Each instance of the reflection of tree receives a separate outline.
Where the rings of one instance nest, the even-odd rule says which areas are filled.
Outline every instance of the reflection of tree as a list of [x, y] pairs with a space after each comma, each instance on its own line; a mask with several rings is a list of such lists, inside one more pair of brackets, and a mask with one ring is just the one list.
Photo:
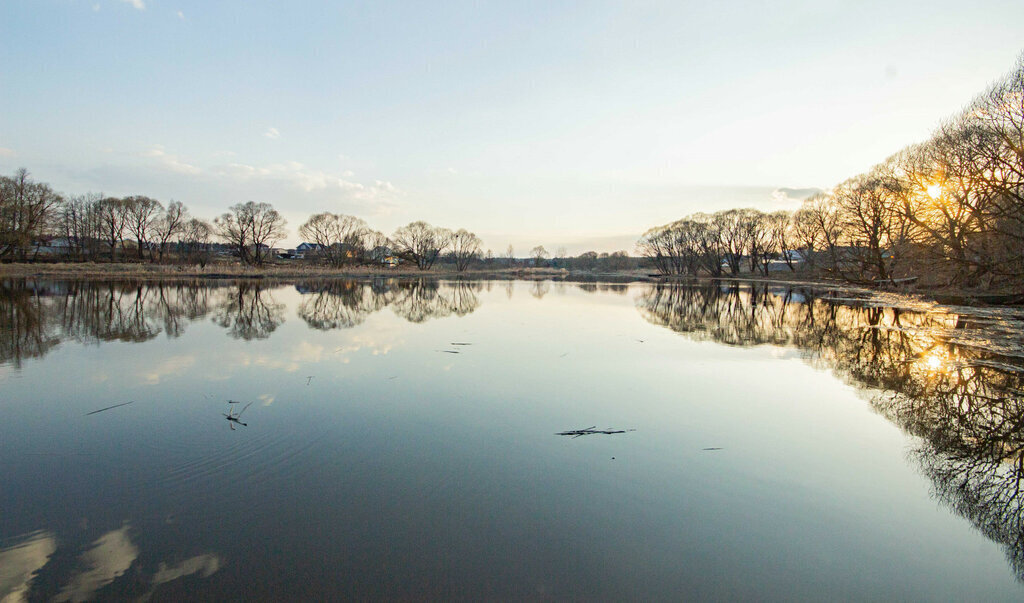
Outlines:
[[226, 328], [232, 337], [245, 340], [265, 339], [285, 321], [284, 305], [276, 303], [270, 293], [259, 284], [241, 283], [222, 300], [215, 310], [213, 321], [220, 326]]
[[371, 281], [312, 281], [300, 283], [295, 287], [305, 296], [299, 307], [299, 314], [311, 328], [324, 330], [353, 327], [359, 324], [370, 314], [391, 305], [395, 314], [411, 322], [423, 322], [430, 319], [454, 315], [460, 316], [473, 312], [480, 304], [477, 294], [484, 286], [482, 282], [468, 282], [462, 281], [444, 282], [432, 279], [401, 279], [379, 278]]
[[530, 290], [532, 296], [538, 299], [542, 299], [550, 290], [550, 281], [536, 280], [532, 282]]
[[304, 294], [297, 313], [311, 328], [323, 330], [350, 328], [362, 323], [366, 316], [380, 308], [375, 303], [380, 296], [366, 284], [355, 281], [345, 281], [334, 280], [318, 283], [305, 283], [296, 287]]
[[463, 316], [475, 311], [480, 303], [476, 293], [482, 289], [481, 282], [456, 281], [442, 283], [436, 280], [419, 279], [398, 282], [394, 292], [393, 310], [395, 314], [411, 322], [420, 323], [433, 318], [439, 318], [452, 315]]
[[923, 442], [915, 455], [940, 498], [1003, 547], [1017, 576], [1024, 581], [1024, 496], [1020, 491], [1024, 472], [1024, 362], [1018, 357], [995, 354], [987, 349], [1013, 349], [1020, 342], [993, 342], [993, 338], [1015, 332], [1001, 324], [1005, 320], [984, 320], [925, 309], [903, 310], [850, 299], [837, 300], [800, 288], [716, 284], [709, 286], [656, 286], [637, 299], [640, 311], [647, 320], [697, 339], [744, 346], [763, 344], [785, 345], [804, 350], [812, 363], [829, 368], [849, 383], [871, 392], [871, 404], [883, 415]]
[[6, 281], [0, 284], [0, 363], [12, 362], [14, 366], [20, 368], [22, 360], [27, 357], [42, 356], [59, 343], [60, 339], [53, 326], [47, 324], [47, 305], [44, 298], [37, 295], [27, 282]]
[[152, 339], [163, 330], [170, 336], [180, 336], [188, 323], [209, 312], [209, 286], [190, 283], [151, 285], [123, 281], [61, 282], [22, 280], [5, 282], [0, 288], [0, 362], [12, 361], [18, 367], [23, 358], [43, 355], [61, 341], [68, 339], [85, 343], [108, 341], [140, 342]]

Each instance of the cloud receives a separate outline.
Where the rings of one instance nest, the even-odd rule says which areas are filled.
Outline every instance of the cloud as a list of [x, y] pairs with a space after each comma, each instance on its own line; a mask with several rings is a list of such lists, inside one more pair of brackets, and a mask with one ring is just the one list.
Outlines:
[[133, 7], [138, 10], [145, 10], [146, 6], [144, 0], [122, 0], [122, 2], [129, 4]]
[[818, 193], [823, 192], [823, 189], [811, 187], [812, 188], [791, 188], [781, 187], [772, 192], [772, 201], [778, 203], [790, 203], [802, 201]]
[[9, 148], [0, 147], [0, 157], [6, 157], [11, 158], [17, 155], [15, 151]]
[[184, 20], [185, 18], [184, 13], [180, 10], [179, 9], [176, 13], [177, 17], [181, 20]]
[[99, 12], [101, 7], [99, 3], [95, 3], [97, 4], [93, 4], [92, 9], [95, 12]]
[[298, 188], [307, 193], [320, 191], [345, 193], [348, 197], [364, 200], [375, 200], [397, 193], [398, 189], [391, 182], [376, 180], [368, 185], [348, 180], [345, 177], [310, 168], [297, 161], [288, 161], [259, 167], [238, 162], [212, 168], [211, 173], [221, 177], [232, 179], [239, 182], [252, 181], [279, 181]]
[[280, 132], [274, 127], [270, 127], [264, 132], [263, 136], [270, 139], [276, 139], [280, 138]]
[[142, 153], [141, 157], [151, 158], [157, 161], [158, 164], [165, 169], [176, 173], [196, 175], [202, 171], [199, 168], [193, 165], [181, 161], [177, 156], [166, 153], [162, 145], [153, 145], [149, 150]]

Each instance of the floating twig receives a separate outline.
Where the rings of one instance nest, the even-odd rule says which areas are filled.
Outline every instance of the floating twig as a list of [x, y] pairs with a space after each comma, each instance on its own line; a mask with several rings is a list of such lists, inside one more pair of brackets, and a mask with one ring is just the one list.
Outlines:
[[464, 346], [473, 345], [472, 343], [460, 342], [453, 342], [449, 344], [455, 346]]
[[557, 433], [556, 435], [577, 437], [594, 434], [617, 434], [635, 431], [635, 429], [623, 430], [615, 430], [610, 428], [603, 430], [597, 430], [595, 425], [587, 428], [567, 431]]
[[119, 407], [128, 405], [133, 403], [135, 401], [130, 401], [128, 402], [114, 405], [89, 412], [84, 415], [85, 416], [96, 414], [105, 411]]
[[454, 350], [434, 350], [437, 352], [442, 353], [458, 354], [461, 352]]
[[723, 450], [723, 448], [719, 447], [709, 447], [701, 449], [704, 451], [712, 451]]

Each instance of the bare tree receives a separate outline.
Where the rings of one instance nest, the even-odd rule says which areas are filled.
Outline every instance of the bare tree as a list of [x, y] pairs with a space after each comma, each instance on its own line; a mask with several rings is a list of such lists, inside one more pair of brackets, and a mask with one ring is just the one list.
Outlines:
[[24, 167], [15, 172], [14, 177], [0, 177], [0, 257], [6, 257], [16, 253], [24, 260], [31, 246], [43, 233], [62, 199], [47, 185], [30, 180], [28, 172]]
[[399, 253], [415, 263], [420, 270], [429, 270], [434, 263], [451, 242], [452, 233], [446, 229], [432, 226], [424, 221], [416, 221], [402, 227], [395, 231], [392, 240], [396, 246]]
[[461, 272], [465, 270], [471, 262], [481, 257], [481, 247], [482, 241], [478, 236], [464, 229], [460, 229], [451, 236], [451, 252], [455, 262], [457, 271]]
[[124, 220], [126, 229], [136, 239], [138, 260], [144, 259], [144, 251], [149, 245], [149, 236], [164, 207], [158, 201], [146, 196], [137, 195], [123, 198], [124, 208]]
[[96, 208], [101, 229], [102, 237], [109, 246], [112, 261], [116, 260], [116, 247], [119, 242], [124, 247], [123, 241], [126, 224], [127, 207], [123, 199], [112, 197], [106, 197], [98, 202]]
[[539, 245], [531, 249], [530, 255], [534, 260], [534, 264], [536, 267], [540, 267], [545, 258], [549, 257], [549, 254], [543, 245]]
[[311, 216], [299, 229], [300, 236], [305, 240], [315, 243], [321, 247], [324, 258], [333, 266], [340, 266], [347, 261], [356, 261], [362, 258], [365, 250], [367, 237], [369, 229], [364, 221], [354, 216], [325, 212]]
[[272, 245], [286, 234], [284, 227], [285, 219], [269, 204], [250, 201], [232, 206], [229, 211], [214, 220], [215, 234], [236, 249], [241, 260], [247, 264], [261, 266]]
[[[153, 233], [158, 251], [158, 260], [162, 261], [168, 245], [175, 236], [181, 236], [190, 219], [188, 209], [180, 201], [171, 201], [162, 215], [158, 217], [153, 226]], [[209, 224], [202, 222], [203, 226], [209, 229]]]
[[510, 268], [514, 265], [515, 259], [514, 249], [512, 244], [509, 244], [505, 252], [502, 257], [506, 259], [508, 268]]
[[192, 218], [183, 224], [181, 237], [185, 250], [186, 256], [190, 262], [197, 263], [203, 268], [208, 263], [210, 256], [210, 243], [215, 229], [207, 221], [196, 218]]

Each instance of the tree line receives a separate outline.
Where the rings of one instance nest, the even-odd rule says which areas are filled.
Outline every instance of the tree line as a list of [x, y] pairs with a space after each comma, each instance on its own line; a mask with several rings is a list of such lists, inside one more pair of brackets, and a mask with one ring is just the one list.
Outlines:
[[[247, 265], [264, 266], [275, 245], [287, 235], [285, 218], [269, 203], [245, 202], [231, 206], [228, 211], [210, 221], [193, 216], [181, 201], [162, 202], [147, 196], [110, 197], [92, 193], [74, 196], [59, 195], [47, 184], [32, 180], [24, 167], [10, 176], [0, 176], [0, 261], [32, 261], [56, 253], [70, 261], [146, 261], [158, 263], [172, 260], [206, 265], [213, 249], [227, 249]], [[483, 257], [481, 238], [465, 229], [451, 230], [416, 221], [397, 229], [390, 237], [369, 227], [365, 221], [354, 216], [325, 212], [312, 215], [299, 229], [299, 235], [310, 244], [309, 259], [332, 266], [377, 264], [389, 257], [396, 257], [427, 271], [440, 259], [448, 260], [461, 272]]]
[[697, 213], [645, 232], [636, 246], [663, 274], [718, 276], [746, 271], [768, 273], [770, 267], [793, 270], [809, 266], [852, 282], [882, 282], [905, 277], [928, 276], [933, 282], [974, 287], [1016, 283], [1024, 275], [1024, 55], [1020, 56], [1013, 70], [940, 126], [927, 141], [904, 148], [867, 171], [807, 199], [797, 211], [767, 213], [752, 209], [735, 209], [709, 214]]

